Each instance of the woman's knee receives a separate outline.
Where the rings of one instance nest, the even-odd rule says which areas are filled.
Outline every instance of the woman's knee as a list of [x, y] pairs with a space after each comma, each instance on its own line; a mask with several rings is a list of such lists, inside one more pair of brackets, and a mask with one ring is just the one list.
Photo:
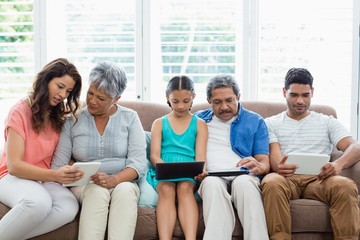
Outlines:
[[110, 193], [108, 189], [92, 183], [93, 184], [89, 184], [84, 188], [83, 193], [83, 198], [82, 196], [83, 201], [88, 198], [93, 199], [97, 199], [100, 201], [110, 201]]
[[19, 203], [24, 211], [25, 212], [35, 218], [40, 219], [44, 219], [51, 212], [52, 208], [52, 201], [50, 197], [51, 196], [37, 195], [33, 195], [31, 196], [27, 196], [22, 199]]
[[59, 199], [58, 203], [61, 204], [58, 211], [59, 212], [61, 213], [63, 219], [68, 222], [72, 221], [76, 216], [79, 210], [79, 204], [77, 200], [74, 196], [64, 196], [64, 198]]
[[113, 189], [112, 195], [112, 198], [116, 196], [117, 197], [125, 199], [126, 198], [131, 199], [135, 199], [137, 200], [139, 198], [140, 192], [138, 185], [134, 183], [130, 182], [123, 182], [119, 184]]

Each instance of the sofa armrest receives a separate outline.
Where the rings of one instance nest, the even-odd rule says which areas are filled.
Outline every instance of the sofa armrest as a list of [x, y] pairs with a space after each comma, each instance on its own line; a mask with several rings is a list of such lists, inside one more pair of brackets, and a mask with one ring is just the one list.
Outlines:
[[360, 161], [358, 162], [350, 168], [344, 169], [341, 171], [340, 175], [350, 178], [356, 183], [360, 194]]

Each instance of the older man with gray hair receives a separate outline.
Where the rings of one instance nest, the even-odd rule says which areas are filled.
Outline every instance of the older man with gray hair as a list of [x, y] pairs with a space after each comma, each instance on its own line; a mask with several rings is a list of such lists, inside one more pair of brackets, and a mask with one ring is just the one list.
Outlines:
[[209, 134], [207, 146], [207, 172], [214, 171], [237, 170], [241, 168], [247, 169], [249, 174], [228, 177], [216, 176], [208, 176], [204, 173], [196, 178], [202, 181], [198, 191], [203, 201], [203, 212], [205, 224], [204, 240], [212, 239], [216, 240], [221, 239], [230, 240], [235, 226], [234, 204], [244, 231], [244, 240], [257, 239], [268, 239], [268, 235], [260, 188], [260, 177], [269, 172], [269, 155], [268, 133], [266, 125], [262, 117], [257, 114], [246, 109], [240, 104], [240, 91], [237, 83], [231, 75], [218, 75], [211, 79], [207, 86], [207, 99], [211, 108], [196, 113], [200, 118], [204, 119], [208, 126]]

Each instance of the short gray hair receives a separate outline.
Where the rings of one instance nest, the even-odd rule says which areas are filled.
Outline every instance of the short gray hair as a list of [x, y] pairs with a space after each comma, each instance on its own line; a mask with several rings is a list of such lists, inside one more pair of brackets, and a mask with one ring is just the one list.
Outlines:
[[219, 74], [210, 79], [207, 85], [207, 98], [210, 99], [211, 99], [212, 95], [212, 91], [215, 89], [222, 88], [232, 88], [233, 92], [237, 97], [240, 93], [240, 89], [235, 79], [231, 75], [225, 74]]
[[125, 70], [114, 62], [105, 61], [97, 64], [91, 71], [89, 77], [89, 85], [94, 85], [98, 89], [103, 91], [107, 94], [113, 98], [116, 98], [122, 95], [122, 94], [126, 88], [127, 84], [127, 79]]

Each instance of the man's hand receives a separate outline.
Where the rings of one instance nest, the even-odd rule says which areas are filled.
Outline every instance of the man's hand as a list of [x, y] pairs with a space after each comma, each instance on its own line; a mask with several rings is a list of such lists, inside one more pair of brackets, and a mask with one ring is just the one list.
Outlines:
[[250, 172], [254, 174], [255, 175], [263, 175], [264, 173], [264, 168], [262, 164], [253, 157], [251, 155], [250, 157], [246, 157], [241, 159], [237, 164], [236, 167], [241, 167], [248, 168]]
[[115, 176], [110, 176], [103, 172], [99, 172], [95, 174], [91, 177], [92, 182], [93, 180], [94, 182], [94, 183], [102, 187], [109, 189], [113, 188], [118, 184], [116, 180]]
[[279, 162], [277, 169], [277, 173], [285, 177], [292, 177], [290, 176], [294, 175], [295, 171], [298, 167], [297, 165], [291, 164], [286, 164], [286, 159], [287, 161], [288, 157], [286, 154]]
[[321, 168], [321, 172], [317, 175], [318, 180], [323, 180], [327, 178], [335, 175], [339, 175], [341, 171], [342, 170], [340, 165], [336, 163], [336, 160], [335, 162], [331, 162], [327, 163]]

